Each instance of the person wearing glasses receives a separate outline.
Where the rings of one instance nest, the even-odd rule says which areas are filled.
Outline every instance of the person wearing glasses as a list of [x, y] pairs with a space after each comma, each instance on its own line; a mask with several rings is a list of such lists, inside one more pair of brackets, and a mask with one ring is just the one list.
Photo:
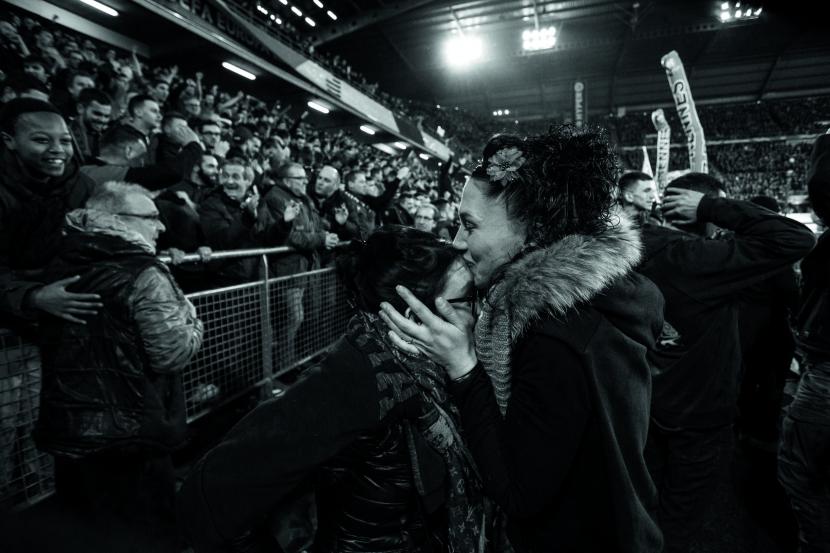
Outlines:
[[281, 546], [270, 529], [293, 510], [288, 503], [308, 488], [315, 489], [318, 526], [312, 550], [321, 553], [352, 551], [500, 553], [506, 551], [496, 504], [485, 497], [471, 454], [459, 431], [459, 412], [449, 399], [447, 374], [424, 355], [401, 353], [391, 344], [388, 327], [376, 314], [381, 302], [390, 302], [402, 310], [406, 306], [394, 290], [397, 283], [409, 287], [422, 301], [431, 304], [438, 297], [447, 297], [459, 319], [473, 320], [470, 303], [475, 292], [470, 270], [459, 252], [432, 234], [401, 226], [384, 226], [373, 233], [365, 243], [356, 241], [337, 256], [337, 274], [355, 310], [344, 335], [306, 376], [276, 399], [262, 403], [234, 427], [213, 449], [197, 462], [178, 493], [178, 510], [183, 529], [196, 553], [227, 551], [273, 551], [302, 549], [295, 536], [280, 534]]
[[156, 240], [164, 227], [149, 192], [139, 185], [110, 181], [99, 187], [82, 208], [67, 213], [62, 246], [46, 273], [56, 280], [78, 275], [69, 287], [74, 292], [100, 296], [100, 309], [77, 323], [54, 316], [41, 317], [39, 331], [43, 376], [40, 409], [34, 437], [40, 449], [54, 455], [56, 495], [65, 514], [80, 525], [79, 541], [95, 550], [121, 550], [124, 542], [153, 546], [151, 550], [166, 551], [175, 546], [174, 499], [175, 479], [170, 452], [184, 443], [186, 428], [182, 371], [201, 346], [203, 328], [192, 303], [183, 295], [167, 267], [156, 258]]
[[615, 157], [603, 133], [566, 126], [553, 128], [546, 135], [523, 138], [509, 135], [494, 136], [483, 149], [483, 161], [465, 184], [460, 205], [461, 227], [453, 241], [483, 298], [477, 321], [459, 316], [453, 305], [443, 299], [428, 302], [402, 285], [397, 291], [412, 315], [407, 319], [398, 301], [384, 300], [379, 313], [393, 331], [390, 337], [404, 354], [427, 355], [444, 368], [451, 381], [449, 389], [460, 414], [462, 428], [489, 495], [507, 514], [507, 533], [516, 552], [553, 551], [656, 553], [662, 549], [661, 534], [654, 516], [656, 493], [643, 456], [649, 425], [651, 377], [647, 353], [654, 348], [663, 324], [663, 298], [655, 285], [635, 272], [642, 246], [640, 233], [623, 213], [614, 210]]

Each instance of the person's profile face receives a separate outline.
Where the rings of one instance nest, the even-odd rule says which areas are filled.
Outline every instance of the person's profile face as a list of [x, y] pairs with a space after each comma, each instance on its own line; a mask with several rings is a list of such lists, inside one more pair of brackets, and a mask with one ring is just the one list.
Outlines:
[[40, 178], [62, 176], [66, 166], [73, 154], [72, 138], [63, 117], [59, 114], [48, 112], [32, 112], [21, 115], [16, 122], [13, 136], [3, 134], [4, 141], [7, 148], [16, 154], [28, 171]]
[[487, 184], [471, 177], [464, 186], [459, 210], [460, 222], [459, 230], [454, 239], [453, 246], [464, 251], [462, 258], [472, 273], [475, 286], [480, 289], [486, 289], [490, 284], [494, 273], [520, 251], [526, 239], [526, 232], [521, 224], [510, 219], [504, 202], [496, 197], [492, 199], [485, 196], [483, 189]]
[[631, 191], [626, 193], [628, 201], [639, 211], [650, 211], [654, 202], [657, 201], [657, 193], [655, 181], [651, 180], [641, 180], [631, 187]]
[[202, 177], [208, 181], [207, 184], [214, 184], [216, 183], [219, 171], [217, 159], [211, 155], [203, 155], [200, 167]]

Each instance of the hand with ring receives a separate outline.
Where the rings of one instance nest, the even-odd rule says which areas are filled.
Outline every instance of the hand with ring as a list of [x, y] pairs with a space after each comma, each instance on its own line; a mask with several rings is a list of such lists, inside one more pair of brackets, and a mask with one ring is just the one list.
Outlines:
[[397, 286], [396, 290], [409, 307], [408, 311], [420, 322], [408, 318], [401, 314], [391, 305], [385, 302], [381, 304], [380, 316], [391, 328], [390, 337], [396, 347], [411, 354], [423, 353], [436, 363], [443, 366], [451, 379], [459, 378], [473, 369], [477, 363], [473, 336], [474, 320], [471, 315], [465, 315], [457, 310], [442, 297], [435, 300], [438, 315], [434, 313], [403, 286]]

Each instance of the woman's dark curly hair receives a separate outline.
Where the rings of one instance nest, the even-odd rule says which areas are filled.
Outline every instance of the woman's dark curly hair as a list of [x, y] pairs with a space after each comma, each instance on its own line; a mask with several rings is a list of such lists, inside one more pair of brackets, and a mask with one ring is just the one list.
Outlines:
[[396, 285], [404, 285], [421, 301], [431, 307], [437, 294], [443, 289], [448, 276], [447, 271], [454, 261], [460, 258], [461, 252], [431, 233], [397, 225], [388, 225], [375, 230], [365, 242], [354, 241], [343, 251], [338, 254], [336, 260], [336, 272], [339, 280], [352, 295], [359, 310], [374, 313], [379, 311], [381, 301], [389, 303], [402, 312], [408, 307], [395, 290]]
[[[616, 159], [603, 130], [578, 130], [572, 125], [552, 126], [547, 134], [523, 138], [513, 135], [498, 135], [489, 140], [484, 149], [482, 162], [471, 175], [475, 180], [485, 182], [484, 193], [488, 198], [498, 198], [504, 201], [509, 217], [524, 224], [528, 232], [527, 243], [542, 246], [548, 245], [570, 234], [584, 234], [591, 235], [601, 232], [611, 224], [611, 210], [614, 203]], [[525, 160], [517, 172], [515, 179], [506, 184], [490, 177], [487, 172], [488, 163], [497, 152], [511, 147], [518, 148]]]

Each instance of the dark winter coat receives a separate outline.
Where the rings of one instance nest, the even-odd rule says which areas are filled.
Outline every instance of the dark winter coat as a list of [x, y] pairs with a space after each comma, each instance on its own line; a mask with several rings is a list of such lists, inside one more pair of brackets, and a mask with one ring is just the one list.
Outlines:
[[25, 303], [28, 293], [46, 283], [35, 273], [47, 265], [59, 249], [62, 239], [61, 231], [65, 215], [71, 210], [82, 207], [94, 189], [94, 182], [79, 173], [78, 166], [74, 159], [67, 162], [63, 176], [49, 179], [45, 184], [31, 178], [11, 151], [5, 150], [0, 157], [0, 319], [2, 327], [14, 317], [32, 316], [32, 312], [26, 308]]
[[79, 274], [82, 278], [71, 286], [72, 292], [100, 294], [104, 306], [83, 325], [48, 316], [42, 317], [39, 335], [43, 372], [43, 381], [36, 437], [40, 449], [59, 456], [79, 458], [104, 451], [142, 445], [165, 450], [173, 449], [182, 443], [186, 426], [181, 372], [202, 344], [202, 325], [195, 315], [195, 310], [179, 289], [166, 267], [155, 258], [152, 247], [124, 230], [117, 218], [99, 212], [76, 210], [68, 216], [67, 237], [47, 273], [52, 281]]
[[315, 206], [308, 196], [304, 194], [300, 195], [296, 194], [288, 188], [280, 184], [276, 184], [267, 193], [260, 206], [261, 217], [276, 221], [283, 221], [283, 212], [290, 201], [297, 201], [300, 205], [300, 211], [292, 222], [287, 238], [284, 243], [275, 243], [270, 245], [285, 245], [293, 247], [296, 252], [276, 256], [271, 263], [275, 276], [280, 276], [296, 274], [319, 268], [320, 264], [320, 252], [324, 249], [326, 232], [328, 226], [320, 216]]
[[[819, 239], [816, 248], [801, 262], [802, 280], [803, 284], [802, 289], [801, 306], [797, 319], [797, 341], [799, 349], [811, 360], [825, 362], [830, 360], [830, 231], [825, 231]], [[808, 191], [813, 209], [826, 225], [830, 222], [830, 135], [821, 135], [816, 141], [812, 154], [812, 164], [808, 179]]]
[[487, 297], [495, 313], [509, 316], [509, 398], [504, 418], [496, 401], [499, 379], [490, 379], [481, 361], [469, 379], [453, 384], [454, 398], [461, 411], [464, 434], [477, 463], [487, 492], [507, 512], [509, 537], [517, 552], [608, 552], [655, 553], [661, 550], [662, 536], [651, 514], [656, 506], [656, 492], [641, 454], [646, 443], [651, 382], [647, 353], [653, 347], [662, 325], [663, 300], [655, 285], [631, 270], [640, 258], [640, 235], [627, 221], [597, 236], [575, 235], [528, 254], [508, 266], [494, 296], [493, 287]]
[[646, 250], [639, 270], [659, 286], [666, 300], [665, 327], [653, 359], [655, 366], [652, 417], [661, 426], [704, 428], [731, 424], [735, 415], [741, 359], [741, 346], [738, 325], [741, 292], [791, 265], [808, 253], [814, 245], [813, 235], [804, 225], [746, 201], [703, 197], [697, 211], [698, 221], [711, 223], [734, 232], [723, 238], [708, 239], [668, 227], [645, 225], [643, 234]]

